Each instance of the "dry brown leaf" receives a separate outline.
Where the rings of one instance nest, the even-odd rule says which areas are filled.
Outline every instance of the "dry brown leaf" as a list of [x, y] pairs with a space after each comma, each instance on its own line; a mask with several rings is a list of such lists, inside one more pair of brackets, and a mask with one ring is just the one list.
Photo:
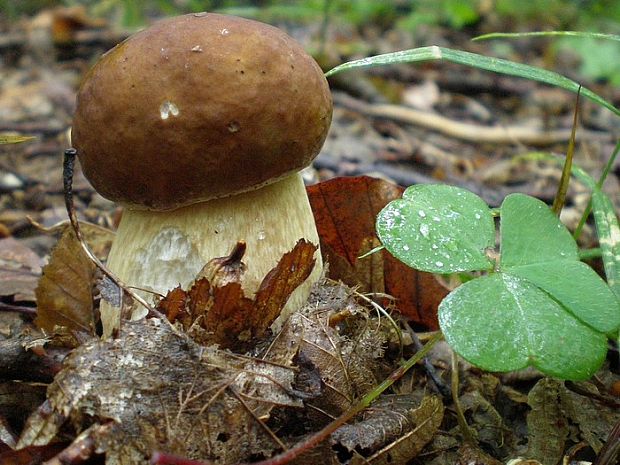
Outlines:
[[162, 298], [158, 304], [157, 309], [165, 315], [171, 322], [180, 321], [182, 322], [189, 316], [186, 311], [187, 293], [180, 286], [169, 291], [164, 298]]
[[476, 433], [476, 437], [480, 444], [484, 445], [485, 450], [491, 451], [496, 455], [502, 456], [502, 448], [510, 439], [510, 431], [506, 426], [503, 419], [494, 406], [483, 394], [484, 388], [464, 393], [460, 398], [461, 406], [466, 415], [469, 420], [469, 425]]
[[247, 346], [250, 341], [260, 338], [279, 315], [290, 295], [309, 275], [313, 268], [315, 261], [313, 257], [317, 247], [304, 240], [299, 240], [293, 250], [285, 254], [263, 280], [254, 298], [250, 299], [244, 295], [240, 281], [246, 266], [241, 262], [245, 249], [245, 243], [239, 243], [229, 256], [213, 259], [201, 271], [198, 278], [187, 292], [177, 289], [172, 291], [158, 304], [158, 308], [166, 314], [171, 321], [180, 321], [194, 339], [204, 344], [217, 344], [223, 347], [240, 349]]
[[66, 416], [60, 412], [53, 409], [49, 398], [29, 417], [22, 431], [18, 442], [16, 448], [20, 449], [33, 446], [44, 446], [49, 444], [54, 438], [66, 420]]
[[[562, 406], [563, 410], [572, 423], [577, 425], [583, 438], [596, 453], [600, 451], [608, 436], [616, 424], [620, 423], [620, 410], [617, 406], [617, 402], [613, 403], [598, 401], [596, 397], [579, 394], [563, 386], [562, 397]], [[593, 383], [587, 382], [575, 383], [580, 387], [582, 392], [591, 392], [596, 393], [597, 389]]]
[[12, 296], [14, 300], [21, 301], [35, 301], [35, 296], [34, 291], [37, 285], [41, 272], [42, 261], [36, 253], [16, 239], [10, 237], [8, 238], [0, 239], [0, 296]]
[[486, 453], [476, 445], [473, 445], [464, 441], [458, 451], [458, 461], [455, 465], [502, 465], [504, 464]]
[[[34, 322], [42, 329], [51, 333], [55, 326], [61, 326], [72, 330], [95, 334], [94, 297], [97, 268], [85, 254], [75, 236], [71, 227], [67, 225], [51, 254], [49, 262], [43, 269], [43, 273], [35, 292], [37, 300], [37, 318]], [[100, 257], [106, 255], [114, 236], [111, 231], [89, 223], [81, 223], [82, 232], [86, 241], [94, 253]]]

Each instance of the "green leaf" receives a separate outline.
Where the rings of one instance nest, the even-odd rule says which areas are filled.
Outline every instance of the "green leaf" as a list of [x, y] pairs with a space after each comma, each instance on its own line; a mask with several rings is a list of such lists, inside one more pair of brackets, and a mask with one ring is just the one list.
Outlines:
[[444, 273], [491, 269], [493, 264], [485, 254], [487, 248], [493, 248], [495, 241], [495, 230], [494, 221], [490, 210], [484, 201], [474, 194], [466, 190], [446, 185], [416, 185], [408, 188], [403, 194], [403, 198], [390, 202], [378, 215], [376, 224], [377, 234], [381, 242], [392, 255], [413, 268], [429, 272]]
[[506, 273], [496, 273], [473, 280], [459, 287], [445, 298], [439, 308], [439, 322], [446, 341], [463, 357], [480, 368], [492, 371], [512, 371], [531, 365], [550, 375], [565, 379], [580, 380], [590, 378], [603, 363], [607, 350], [606, 337], [573, 317], [568, 311], [529, 281]]
[[502, 270], [514, 275], [526, 279], [546, 292], [574, 315], [574, 316], [598, 331], [609, 334], [620, 327], [620, 302], [608, 286], [593, 269], [584, 263], [577, 261], [558, 260], [556, 261], [520, 266]]
[[501, 207], [500, 248], [501, 253], [500, 266], [504, 269], [515, 266], [546, 262], [564, 259], [578, 261], [578, 250], [577, 245], [570, 233], [544, 202], [529, 196], [517, 193], [508, 195], [504, 200]]
[[611, 200], [603, 193], [599, 187], [594, 187], [592, 195], [592, 206], [600, 247], [602, 251], [602, 257], [608, 284], [619, 300], [620, 298], [620, 225]]
[[511, 33], [490, 33], [475, 37], [473, 41], [501, 38], [512, 38], [535, 37], [544, 37], [553, 36], [572, 37], [588, 38], [599, 39], [605, 39], [609, 40], [620, 41], [620, 35], [588, 32], [576, 31], [535, 31], [533, 32]]
[[582, 95], [620, 116], [620, 109], [588, 89], [574, 81], [554, 72], [539, 68], [506, 60], [448, 48], [435, 46], [431, 46], [384, 54], [353, 61], [339, 65], [326, 73], [327, 77], [340, 72], [356, 68], [380, 66], [390, 64], [420, 62], [439, 60], [443, 60], [493, 72], [521, 77], [560, 87], [576, 93], [580, 90]]

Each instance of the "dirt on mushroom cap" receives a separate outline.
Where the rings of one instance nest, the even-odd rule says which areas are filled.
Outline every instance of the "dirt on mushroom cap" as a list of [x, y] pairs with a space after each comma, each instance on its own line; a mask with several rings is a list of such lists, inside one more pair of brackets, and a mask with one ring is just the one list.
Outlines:
[[320, 68], [301, 46], [279, 29], [251, 20], [209, 13], [187, 15], [164, 20], [133, 36], [104, 55], [86, 77], [79, 91], [72, 135], [85, 174], [97, 191], [107, 198], [132, 207], [165, 210], [258, 188], [309, 165], [321, 148], [331, 121], [332, 105], [329, 88]]

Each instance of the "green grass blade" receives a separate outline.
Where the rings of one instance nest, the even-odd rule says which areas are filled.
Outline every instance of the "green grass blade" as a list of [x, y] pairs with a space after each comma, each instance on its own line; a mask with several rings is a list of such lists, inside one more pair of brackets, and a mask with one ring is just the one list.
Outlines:
[[546, 37], [550, 36], [573, 37], [588, 38], [620, 41], [620, 35], [577, 31], [536, 31], [534, 32], [512, 33], [490, 33], [475, 37], [476, 38], [471, 39], [475, 41], [502, 38], [512, 38], [535, 37]]
[[[620, 141], [618, 141], [611, 156], [608, 160], [598, 181], [596, 185], [600, 188], [604, 183], [614, 164], [620, 150]], [[573, 235], [575, 239], [579, 238], [583, 228], [592, 210], [592, 203], [591, 199], [587, 206]]]
[[616, 295], [620, 300], [620, 225], [613, 206], [609, 197], [604, 194], [597, 185], [592, 193], [592, 207], [600, 245], [605, 272], [609, 286]]
[[[511, 75], [541, 82], [563, 88], [575, 93], [579, 92], [580, 84], [555, 72], [511, 61], [443, 47], [432, 46], [384, 54], [352, 61], [337, 66], [326, 73], [327, 77], [351, 69], [373, 67], [401, 63], [409, 63], [442, 60], [502, 74]], [[581, 95], [608, 109], [620, 117], [620, 109], [585, 87], [581, 87]]]

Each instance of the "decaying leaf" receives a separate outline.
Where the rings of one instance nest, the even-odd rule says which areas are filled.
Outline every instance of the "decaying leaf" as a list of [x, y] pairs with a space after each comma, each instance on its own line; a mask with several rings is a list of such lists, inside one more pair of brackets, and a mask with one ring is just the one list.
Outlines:
[[477, 446], [464, 441], [458, 451], [458, 461], [455, 465], [503, 465], [503, 463], [492, 457]]
[[[37, 315], [36, 324], [42, 329], [49, 332], [53, 331], [55, 326], [60, 326], [73, 330], [94, 334], [95, 326], [94, 304], [95, 282], [97, 274], [96, 267], [85, 254], [79, 244], [70, 225], [67, 225], [51, 254], [49, 262], [43, 269], [43, 274], [35, 291], [37, 300]], [[111, 231], [92, 224], [81, 223], [81, 228], [85, 239], [93, 252], [99, 256], [105, 255], [111, 244], [114, 235]]]
[[49, 398], [29, 417], [18, 441], [15, 449], [21, 449], [34, 446], [45, 446], [51, 443], [66, 420], [66, 416], [60, 412], [53, 409], [52, 405]]
[[166, 314], [171, 321], [180, 321], [195, 339], [204, 344], [216, 343], [225, 348], [239, 348], [247, 346], [248, 342], [260, 338], [279, 315], [290, 295], [309, 275], [314, 266], [314, 253], [317, 247], [304, 240], [300, 240], [292, 250], [284, 255], [263, 280], [253, 299], [246, 297], [241, 287], [241, 277], [245, 268], [241, 260], [245, 251], [245, 243], [239, 243], [229, 256], [211, 260], [200, 272], [197, 279], [187, 292], [179, 288], [171, 290], [157, 307]]
[[41, 273], [42, 259], [33, 251], [14, 238], [8, 238], [0, 239], [0, 296], [12, 296], [14, 300], [23, 301], [35, 301], [34, 292]]
[[438, 305], [448, 292], [435, 278], [432, 274], [415, 271], [393, 257], [385, 250], [360, 258], [358, 258], [379, 245], [375, 230], [375, 220], [379, 211], [390, 201], [401, 197], [403, 189], [385, 181], [365, 176], [349, 178], [336, 178], [307, 188], [321, 242], [321, 249], [325, 259], [330, 264], [329, 277], [360, 289], [364, 293], [386, 293], [396, 298], [395, 307], [404, 315], [413, 321], [430, 329], [438, 329], [437, 317], [436, 313]]
[[[337, 415], [350, 408], [354, 399], [364, 394], [376, 386], [377, 382], [373, 369], [376, 365], [376, 361], [383, 355], [382, 349], [385, 344], [386, 336], [377, 326], [367, 324], [365, 317], [366, 310], [356, 302], [351, 289], [342, 284], [327, 282], [319, 287], [311, 297], [309, 304], [290, 317], [280, 336], [285, 339], [301, 338], [298, 357], [315, 367], [322, 379], [323, 389], [321, 396], [307, 401], [311, 408], [311, 417], [318, 412], [327, 412], [331, 415]], [[350, 326], [344, 331], [331, 325], [332, 315], [347, 311], [351, 316]], [[325, 422], [329, 417], [324, 414], [316, 418], [317, 422]]]
[[95, 425], [112, 424], [107, 433], [92, 434], [97, 449], [105, 452], [107, 465], [127, 465], [146, 464], [153, 450], [161, 450], [192, 458], [211, 459], [223, 463], [236, 463], [257, 455], [269, 456], [281, 446], [259, 418], [266, 420], [273, 406], [301, 407], [302, 401], [293, 393], [294, 370], [272, 362], [236, 356], [211, 347], [200, 346], [187, 337], [172, 330], [170, 326], [157, 319], [123, 323], [118, 339], [104, 341], [93, 339], [77, 348], [66, 360], [65, 367], [50, 386], [48, 392], [50, 411], [31, 417], [19, 443], [20, 447], [46, 444], [54, 437], [63, 423], [70, 423], [78, 434]]
[[538, 460], [544, 465], [557, 465], [563, 456], [569, 431], [568, 426], [562, 406], [562, 393], [565, 387], [561, 381], [549, 378], [543, 378], [529, 391], [528, 400], [531, 410], [527, 417], [529, 437], [527, 457]]
[[[570, 418], [571, 422], [577, 425], [583, 438], [594, 451], [598, 454], [607, 439], [610, 432], [616, 424], [620, 423], [620, 408], [618, 408], [618, 401], [611, 403], [602, 402], [598, 400], [594, 396], [582, 395], [564, 387], [562, 394], [562, 407], [567, 417]], [[591, 391], [594, 395], [598, 391], [594, 384], [589, 382], [579, 382], [578, 384], [584, 392]]]
[[351, 451], [375, 451], [368, 457], [354, 455], [351, 461], [351, 465], [360, 465], [369, 463], [374, 465], [405, 464], [415, 457], [434, 436], [442, 422], [443, 418], [444, 407], [439, 397], [427, 396], [422, 401], [420, 405], [416, 407], [412, 406], [406, 407], [407, 401], [403, 399], [396, 403], [393, 398], [386, 398], [370, 409], [363, 420], [352, 425], [345, 426], [332, 435], [332, 440], [341, 444]]
[[492, 403], [478, 390], [473, 390], [460, 396], [461, 407], [469, 420], [469, 426], [475, 431], [476, 437], [485, 450], [492, 451], [497, 456], [501, 456], [502, 452], [501, 448], [505, 445], [508, 440], [509, 432], [502, 417], [497, 411]]

